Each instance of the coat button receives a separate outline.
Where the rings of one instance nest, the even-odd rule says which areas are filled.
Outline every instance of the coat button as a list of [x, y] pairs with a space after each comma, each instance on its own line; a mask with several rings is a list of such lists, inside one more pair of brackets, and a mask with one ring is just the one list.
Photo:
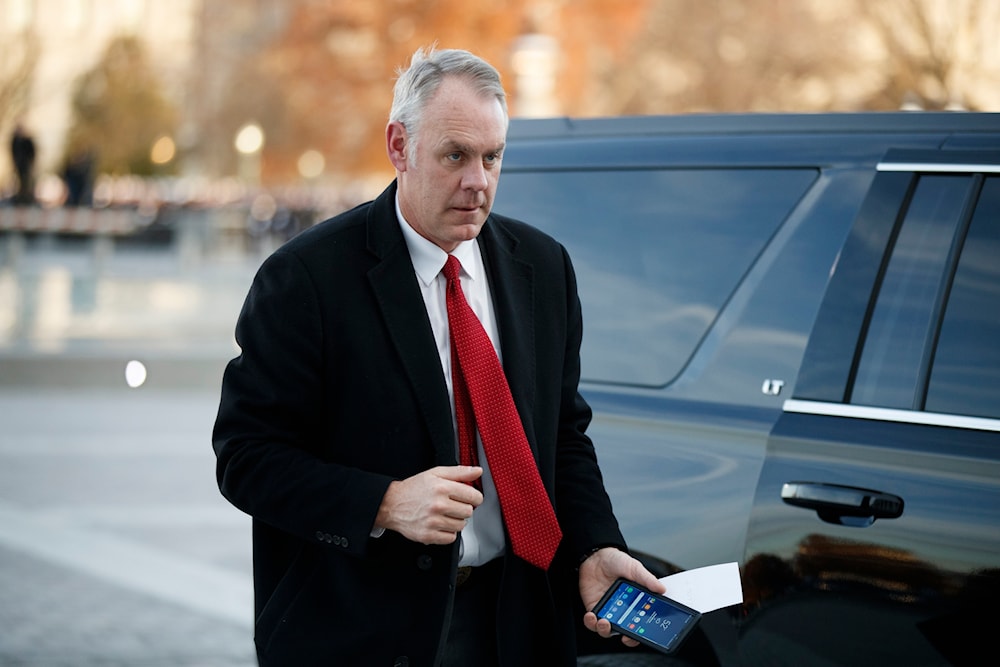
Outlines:
[[433, 565], [433, 558], [430, 556], [425, 554], [419, 556], [417, 560], [417, 565], [418, 569], [425, 571], [430, 570]]

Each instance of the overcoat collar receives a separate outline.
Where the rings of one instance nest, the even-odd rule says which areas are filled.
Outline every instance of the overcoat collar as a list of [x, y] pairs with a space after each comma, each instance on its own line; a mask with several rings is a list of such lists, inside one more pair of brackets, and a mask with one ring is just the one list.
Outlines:
[[[379, 261], [369, 272], [369, 279], [385, 322], [421, 409], [434, 445], [436, 465], [452, 465], [456, 462], [455, 440], [451, 406], [429, 323], [407, 248], [395, 214], [396, 182], [393, 182], [370, 206], [367, 223], [368, 248]], [[497, 216], [490, 215], [478, 238], [491, 290], [500, 336], [506, 375], [529, 442], [537, 454], [530, 407], [534, 401], [535, 335], [533, 316], [534, 272], [532, 265], [517, 258], [518, 238]]]

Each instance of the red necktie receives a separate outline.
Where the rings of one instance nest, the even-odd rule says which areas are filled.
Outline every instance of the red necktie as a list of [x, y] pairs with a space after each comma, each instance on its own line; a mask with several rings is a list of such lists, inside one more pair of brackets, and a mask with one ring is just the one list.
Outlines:
[[463, 464], [475, 464], [475, 429], [477, 425], [499, 500], [514, 554], [544, 570], [548, 569], [562, 536], [554, 511], [541, 479], [501, 365], [492, 344], [481, 323], [466, 301], [459, 278], [460, 262], [450, 254], [443, 270], [447, 281], [446, 299], [452, 348], [452, 367], [460, 450]]

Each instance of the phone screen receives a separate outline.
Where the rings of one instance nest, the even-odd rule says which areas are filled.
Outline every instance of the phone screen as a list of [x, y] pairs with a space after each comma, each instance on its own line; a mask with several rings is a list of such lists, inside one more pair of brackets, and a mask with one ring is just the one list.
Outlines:
[[622, 633], [667, 652], [675, 650], [683, 638], [694, 626], [700, 616], [699, 613], [680, 604], [650, 593], [630, 582], [619, 580], [608, 592], [603, 600], [594, 611], [597, 616], [609, 620], [614, 628]]

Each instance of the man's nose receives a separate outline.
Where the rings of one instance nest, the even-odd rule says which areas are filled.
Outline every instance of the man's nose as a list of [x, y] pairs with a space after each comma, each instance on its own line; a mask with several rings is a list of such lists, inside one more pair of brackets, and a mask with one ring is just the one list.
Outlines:
[[463, 188], [470, 189], [477, 191], [482, 191], [486, 189], [488, 185], [488, 180], [484, 165], [477, 161], [472, 161], [463, 174]]

